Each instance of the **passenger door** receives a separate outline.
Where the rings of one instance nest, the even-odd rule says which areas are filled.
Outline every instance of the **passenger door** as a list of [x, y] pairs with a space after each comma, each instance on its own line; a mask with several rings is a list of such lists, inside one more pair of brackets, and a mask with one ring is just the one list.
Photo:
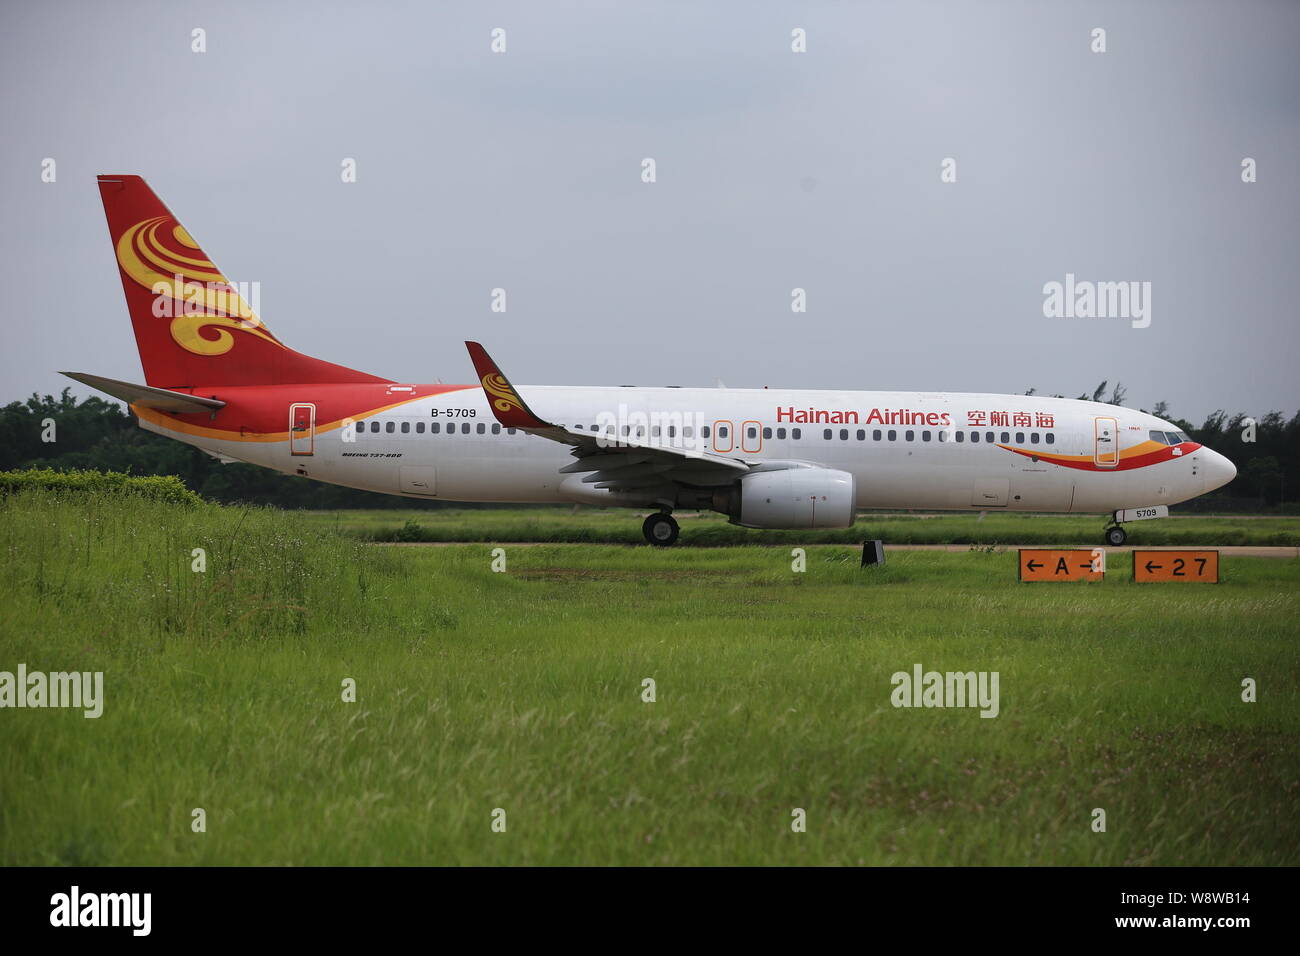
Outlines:
[[310, 403], [295, 403], [290, 406], [289, 415], [290, 453], [294, 456], [310, 456], [314, 454], [315, 405]]
[[1119, 445], [1117, 419], [1110, 417], [1097, 417], [1094, 421], [1094, 463], [1100, 468], [1115, 468], [1119, 462]]

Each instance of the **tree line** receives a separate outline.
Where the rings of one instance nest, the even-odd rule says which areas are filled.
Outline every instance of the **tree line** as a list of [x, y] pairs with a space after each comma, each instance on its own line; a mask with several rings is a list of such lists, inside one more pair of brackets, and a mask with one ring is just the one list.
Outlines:
[[[255, 503], [306, 509], [443, 507], [451, 503], [422, 501], [334, 486], [241, 463], [222, 464], [195, 447], [139, 429], [135, 416], [116, 402], [93, 396], [78, 400], [67, 387], [57, 396], [34, 394], [25, 401], [14, 401], [0, 409], [0, 471], [18, 468], [90, 469], [124, 472], [136, 475], [176, 475], [191, 489], [209, 499], [226, 503]], [[1170, 421], [1196, 441], [1225, 454], [1238, 466], [1238, 477], [1226, 487], [1179, 507], [1198, 510], [1295, 510], [1300, 497], [1300, 412], [1287, 419], [1279, 410], [1256, 416], [1217, 410], [1198, 425], [1172, 416], [1166, 402], [1160, 402], [1149, 412]], [[1094, 391], [1077, 397], [1123, 406], [1126, 397], [1124, 386], [1103, 381]]]

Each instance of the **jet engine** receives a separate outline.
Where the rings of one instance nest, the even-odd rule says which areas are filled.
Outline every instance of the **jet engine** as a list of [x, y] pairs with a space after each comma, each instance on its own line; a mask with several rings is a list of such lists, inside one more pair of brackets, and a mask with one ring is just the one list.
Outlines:
[[779, 529], [844, 528], [855, 522], [855, 483], [852, 475], [844, 471], [809, 465], [771, 470], [755, 470], [730, 487], [713, 493], [712, 508], [728, 516], [733, 524], [754, 528]]

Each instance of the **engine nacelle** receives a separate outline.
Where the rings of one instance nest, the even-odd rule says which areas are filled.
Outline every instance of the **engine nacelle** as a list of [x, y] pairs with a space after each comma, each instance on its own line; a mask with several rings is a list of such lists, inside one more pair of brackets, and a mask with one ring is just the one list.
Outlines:
[[793, 467], [779, 470], [755, 471], [742, 478], [737, 485], [714, 495], [713, 508], [727, 515], [734, 524], [755, 528], [780, 529], [845, 528], [855, 522], [855, 483], [852, 475], [848, 472], [820, 467]]

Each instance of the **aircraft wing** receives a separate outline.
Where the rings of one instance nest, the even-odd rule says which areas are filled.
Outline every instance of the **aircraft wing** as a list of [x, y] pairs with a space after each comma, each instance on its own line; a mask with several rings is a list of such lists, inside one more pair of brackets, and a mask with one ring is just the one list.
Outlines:
[[740, 459], [708, 452], [654, 443], [650, 441], [572, 429], [545, 421], [534, 413], [479, 343], [465, 342], [492, 411], [501, 425], [571, 446], [574, 462], [559, 469], [566, 474], [589, 472], [582, 480], [601, 490], [628, 491], [674, 482], [699, 486], [727, 484], [750, 470], [751, 465]]

